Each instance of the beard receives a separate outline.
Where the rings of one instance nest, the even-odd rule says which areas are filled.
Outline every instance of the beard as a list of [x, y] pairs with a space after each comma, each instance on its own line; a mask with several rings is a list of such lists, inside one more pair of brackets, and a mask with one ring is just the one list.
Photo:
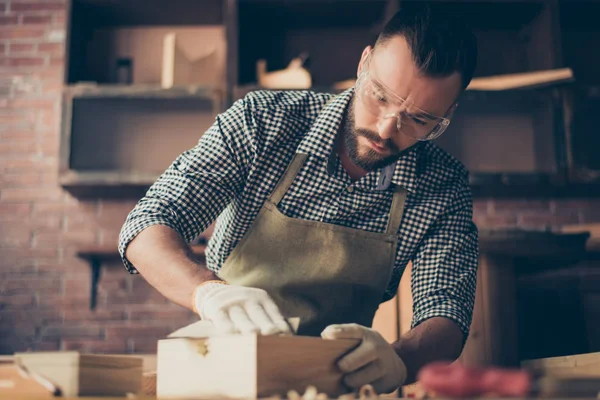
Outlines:
[[[398, 148], [393, 141], [389, 139], [383, 140], [376, 132], [363, 128], [356, 127], [355, 118], [354, 102], [355, 98], [352, 98], [347, 111], [344, 116], [343, 127], [344, 141], [345, 149], [351, 161], [356, 165], [366, 171], [373, 171], [387, 166], [395, 162], [400, 156], [402, 152]], [[389, 154], [383, 154], [379, 153], [373, 149], [359, 144], [358, 139], [361, 136], [386, 149]]]

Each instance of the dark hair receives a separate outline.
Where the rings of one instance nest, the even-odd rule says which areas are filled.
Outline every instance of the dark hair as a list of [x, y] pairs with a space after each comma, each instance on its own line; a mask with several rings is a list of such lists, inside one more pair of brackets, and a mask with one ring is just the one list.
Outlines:
[[459, 72], [462, 77], [463, 89], [468, 86], [472, 78], [477, 62], [477, 39], [473, 33], [462, 18], [447, 12], [448, 8], [421, 1], [402, 2], [399, 10], [386, 24], [378, 37], [375, 47], [380, 46], [395, 36], [401, 36], [405, 38], [412, 52], [413, 58], [417, 66], [424, 74], [434, 77], [441, 77], [448, 76], [455, 72]]

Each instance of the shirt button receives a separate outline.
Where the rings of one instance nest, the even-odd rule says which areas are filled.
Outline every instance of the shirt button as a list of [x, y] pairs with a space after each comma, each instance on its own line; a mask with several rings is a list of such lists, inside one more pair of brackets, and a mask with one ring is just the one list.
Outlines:
[[354, 191], [354, 187], [352, 186], [348, 186], [347, 189], [348, 192], [351, 193]]

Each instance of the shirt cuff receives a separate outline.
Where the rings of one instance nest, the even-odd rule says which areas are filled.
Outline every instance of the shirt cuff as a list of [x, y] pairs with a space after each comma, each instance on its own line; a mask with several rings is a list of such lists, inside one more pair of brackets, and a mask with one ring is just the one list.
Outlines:
[[[178, 226], [171, 217], [172, 211], [164, 209], [164, 204], [156, 200], [143, 200], [143, 203], [139, 203], [129, 215], [121, 230], [119, 238], [118, 249], [122, 262], [129, 273], [134, 274], [139, 273], [130, 261], [126, 258], [125, 253], [128, 245], [141, 231], [153, 225], [161, 225], [166, 226], [178, 232], [179, 232]], [[161, 203], [163, 208], [159, 211], [155, 210], [151, 213], [148, 208], [158, 206]]]
[[411, 328], [415, 327], [426, 320], [435, 317], [445, 317], [455, 322], [459, 327], [463, 333], [463, 347], [469, 335], [472, 315], [466, 311], [468, 310], [462, 311], [459, 305], [453, 301], [450, 301], [430, 308], [423, 312], [419, 312], [414, 314], [412, 319]]

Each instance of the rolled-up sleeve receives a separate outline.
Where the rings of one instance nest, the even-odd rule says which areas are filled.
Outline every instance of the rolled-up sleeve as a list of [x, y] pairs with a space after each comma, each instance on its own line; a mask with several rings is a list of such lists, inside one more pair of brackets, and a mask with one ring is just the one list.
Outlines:
[[464, 333], [463, 345], [468, 336], [474, 307], [479, 253], [478, 238], [478, 230], [472, 219], [472, 196], [467, 182], [461, 182], [452, 202], [429, 231], [420, 245], [413, 261], [411, 284], [413, 296], [413, 312], [412, 328], [431, 317], [445, 317], [454, 321]]
[[128, 245], [139, 233], [150, 226], [160, 224], [174, 230], [189, 243], [207, 228], [243, 187], [252, 155], [254, 151], [252, 115], [249, 105], [245, 100], [239, 100], [225, 112], [217, 116], [215, 122], [201, 137], [195, 147], [180, 154], [152, 186], [129, 214], [120, 232], [118, 247], [121, 258], [129, 273], [137, 273], [136, 269], [126, 257], [125, 253]]

